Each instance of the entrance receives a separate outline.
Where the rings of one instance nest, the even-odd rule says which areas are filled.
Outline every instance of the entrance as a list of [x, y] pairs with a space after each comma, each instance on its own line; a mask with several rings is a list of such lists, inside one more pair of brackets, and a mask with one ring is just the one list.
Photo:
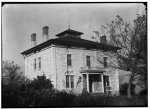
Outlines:
[[93, 93], [102, 93], [103, 91], [103, 86], [102, 77], [101, 76], [103, 75], [99, 74], [83, 74], [83, 78], [84, 82], [83, 80], [84, 91], [86, 89], [88, 92]]
[[102, 87], [101, 75], [99, 74], [90, 74], [89, 77], [89, 83], [90, 87], [89, 85], [90, 91], [91, 93], [95, 93], [98, 92], [96, 93], [102, 92], [102, 89], [103, 85]]

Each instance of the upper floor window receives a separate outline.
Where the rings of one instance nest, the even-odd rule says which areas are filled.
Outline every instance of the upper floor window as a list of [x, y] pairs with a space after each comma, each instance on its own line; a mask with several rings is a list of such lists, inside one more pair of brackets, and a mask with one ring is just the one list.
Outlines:
[[67, 54], [67, 66], [72, 66], [71, 55], [72, 54]]
[[74, 88], [74, 75], [66, 75], [66, 88]]
[[38, 58], [39, 62], [38, 60], [39, 64], [39, 69], [41, 69], [41, 57]]
[[86, 56], [86, 61], [87, 67], [88, 67], [92, 66], [90, 64], [90, 56]]
[[107, 67], [107, 57], [103, 57], [104, 67]]
[[34, 69], [36, 69], [36, 59], [34, 59]]

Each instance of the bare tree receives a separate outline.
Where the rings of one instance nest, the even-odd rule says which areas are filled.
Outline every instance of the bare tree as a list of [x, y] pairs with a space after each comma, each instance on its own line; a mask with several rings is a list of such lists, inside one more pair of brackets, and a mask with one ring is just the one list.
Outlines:
[[[127, 92], [128, 98], [131, 98], [131, 85], [135, 78], [136, 77], [144, 78], [146, 81], [147, 69], [147, 23], [146, 14], [138, 15], [140, 14], [138, 14], [132, 25], [130, 22], [128, 22], [124, 21], [119, 15], [117, 15], [115, 20], [105, 26], [102, 26], [103, 31], [102, 32], [98, 31], [94, 31], [94, 32], [96, 35], [97, 36], [92, 38], [97, 39], [101, 38], [100, 37], [100, 34], [104, 35], [106, 34], [110, 36], [110, 40], [108, 44], [122, 48], [121, 49], [115, 52], [109, 53], [106, 54], [107, 55], [109, 54], [109, 56], [113, 55], [114, 58], [118, 61], [118, 65], [112, 66], [123, 70], [130, 71], [131, 71], [131, 74], [129, 80]], [[102, 62], [101, 60], [98, 62]], [[104, 31], [105, 29], [105, 33]], [[136, 76], [137, 75], [139, 76]]]

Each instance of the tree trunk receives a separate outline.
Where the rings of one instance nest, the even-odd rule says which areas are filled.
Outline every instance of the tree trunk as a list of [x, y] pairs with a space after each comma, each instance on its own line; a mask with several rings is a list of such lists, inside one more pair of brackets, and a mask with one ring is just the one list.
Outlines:
[[131, 91], [131, 86], [132, 82], [130, 78], [128, 85], [127, 92], [127, 94], [128, 98], [132, 98]]
[[127, 90], [127, 94], [128, 98], [132, 98], [131, 90], [132, 88], [131, 89], [133, 80], [135, 74], [134, 70], [131, 74], [130, 78], [129, 79], [128, 87]]

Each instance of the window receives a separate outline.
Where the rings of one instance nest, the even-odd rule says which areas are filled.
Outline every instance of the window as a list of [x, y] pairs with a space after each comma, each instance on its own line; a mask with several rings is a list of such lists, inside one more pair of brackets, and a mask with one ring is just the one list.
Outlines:
[[66, 75], [66, 88], [69, 88], [69, 75]]
[[104, 67], [107, 67], [107, 57], [103, 57], [104, 65]]
[[71, 84], [71, 88], [74, 88], [74, 76], [72, 74], [70, 77]]
[[72, 65], [71, 60], [71, 54], [67, 54], [67, 66], [71, 66]]
[[105, 86], [109, 86], [109, 76], [104, 76]]
[[34, 59], [34, 69], [36, 69], [36, 59]]
[[39, 64], [39, 69], [41, 69], [41, 57], [39, 57], [39, 62], [38, 60]]
[[86, 56], [86, 59], [87, 67], [90, 67], [90, 56]]
[[66, 75], [66, 88], [74, 88], [74, 75]]

